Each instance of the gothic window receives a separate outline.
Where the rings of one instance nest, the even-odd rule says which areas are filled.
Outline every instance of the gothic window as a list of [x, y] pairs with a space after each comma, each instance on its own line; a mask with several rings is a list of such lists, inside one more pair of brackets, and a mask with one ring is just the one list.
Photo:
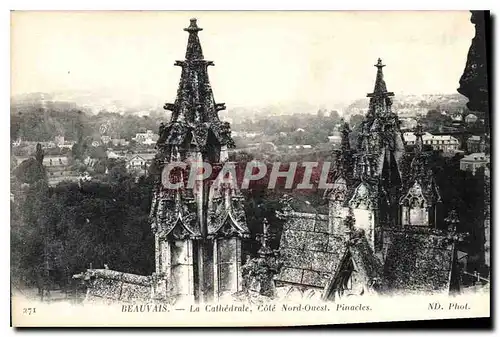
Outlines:
[[373, 205], [372, 200], [371, 200], [369, 191], [365, 184], [360, 184], [356, 189], [354, 195], [350, 201], [350, 205], [352, 208], [363, 209], [371, 209]]
[[365, 234], [367, 234], [367, 236], [372, 229], [372, 219], [373, 219], [371, 210], [361, 209], [354, 209], [353, 211], [356, 222], [355, 223], [355, 227], [365, 230]]
[[410, 212], [409, 217], [410, 225], [419, 226], [426, 226], [428, 223], [428, 219], [427, 210], [424, 208], [417, 207], [419, 208], [410, 208]]
[[341, 178], [340, 178], [335, 181], [335, 182], [333, 186], [333, 189], [330, 196], [330, 199], [336, 201], [343, 201], [347, 192], [347, 187], [345, 179]]
[[239, 266], [237, 257], [241, 254], [241, 248], [239, 240], [235, 238], [226, 238], [222, 239], [217, 239], [216, 245], [217, 249], [217, 261], [216, 261], [218, 273], [217, 278], [218, 276], [219, 293], [228, 292], [234, 292], [238, 291], [238, 272]]
[[413, 186], [410, 189], [405, 197], [402, 201], [402, 224], [405, 225], [422, 226], [426, 226], [429, 224], [428, 217], [428, 206], [426, 201], [421, 187], [419, 183], [415, 182]]
[[192, 268], [192, 244], [190, 240], [184, 240], [182, 241], [173, 241], [170, 246], [171, 250], [171, 260], [172, 270], [171, 268], [172, 278], [173, 294], [180, 296], [187, 296], [192, 294], [193, 289], [191, 288], [192, 274], [191, 270]]

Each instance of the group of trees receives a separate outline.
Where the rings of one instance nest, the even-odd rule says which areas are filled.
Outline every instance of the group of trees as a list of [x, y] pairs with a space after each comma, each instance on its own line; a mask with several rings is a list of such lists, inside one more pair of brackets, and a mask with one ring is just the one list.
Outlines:
[[238, 124], [232, 125], [232, 129], [237, 131], [262, 132], [264, 140], [272, 142], [276, 145], [293, 145], [302, 144], [315, 145], [328, 142], [328, 137], [340, 121], [340, 117], [337, 111], [332, 111], [328, 114], [323, 110], [319, 110], [316, 115], [308, 114], [297, 114], [289, 115], [269, 116], [253, 121], [248, 119]]
[[60, 286], [66, 286], [72, 275], [84, 271], [91, 263], [94, 268], [101, 268], [106, 264], [115, 270], [148, 275], [154, 270], [153, 236], [147, 221], [149, 211], [152, 187], [151, 180], [143, 177], [136, 183], [136, 179], [117, 167], [116, 172], [103, 176], [101, 180], [86, 182], [63, 182], [54, 187], [49, 187], [44, 179], [40, 179], [27, 185], [23, 185], [23, 191], [17, 194], [11, 205], [11, 268], [15, 283], [20, 286], [39, 286], [46, 285], [47, 279]]

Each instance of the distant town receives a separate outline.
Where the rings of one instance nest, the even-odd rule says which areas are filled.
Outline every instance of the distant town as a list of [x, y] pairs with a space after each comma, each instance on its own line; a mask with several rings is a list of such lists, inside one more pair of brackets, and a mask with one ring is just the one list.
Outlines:
[[[95, 114], [84, 105], [80, 109], [77, 103], [51, 100], [47, 94], [33, 94], [27, 99], [13, 100], [11, 111], [13, 130], [11, 137], [12, 159], [11, 164], [13, 171], [24, 161], [35, 155], [36, 144], [40, 144], [45, 154], [43, 161], [50, 185], [55, 185], [62, 181], [90, 180], [97, 176], [109, 173], [113, 166], [119, 165], [138, 177], [146, 175], [154, 157], [159, 125], [169, 119], [168, 113], [157, 109], [134, 111], [108, 106], [109, 111], [104, 109]], [[275, 111], [269, 115], [269, 110], [255, 111], [239, 108], [220, 117], [231, 124], [232, 134], [236, 147], [230, 151], [231, 160], [288, 160], [297, 159], [306, 160], [310, 157], [328, 158], [332, 151], [340, 146], [341, 138], [339, 129], [342, 117], [349, 122], [353, 131], [351, 136], [354, 140], [359, 131], [360, 122], [367, 111], [366, 100], [361, 99], [342, 109], [330, 110], [320, 107], [315, 113], [310, 106], [307, 112], [288, 114], [284, 111]], [[401, 129], [407, 146], [413, 146], [416, 138], [413, 131], [419, 122], [424, 128], [423, 143], [447, 157], [460, 156], [460, 169], [475, 172], [481, 167], [489, 170], [490, 155], [486, 147], [489, 142], [485, 135], [485, 117], [480, 113], [467, 110], [463, 95], [441, 95], [405, 96], [395, 98], [394, 109], [398, 114]]]
[[[485, 87], [474, 81], [481, 68], [472, 47], [457, 93], [407, 94], [388, 91], [383, 69], [386, 65], [379, 57], [367, 77], [375, 78], [373, 90], [359, 88], [359, 99], [340, 103], [277, 102], [267, 106], [232, 106], [215, 99], [206, 68], [215, 63], [204, 59], [198, 33], [202, 30], [194, 17], [184, 30], [188, 35], [185, 60], [175, 62], [182, 70], [175, 100], [139, 99], [132, 105], [133, 95], [124, 101], [102, 93], [34, 93], [11, 97], [11, 195], [11, 280], [14, 292], [46, 302], [69, 301], [76, 303], [202, 303], [231, 301], [251, 303], [279, 300], [340, 301], [366, 295], [487, 293], [490, 289], [490, 183], [490, 120]], [[233, 164], [250, 167], [243, 177], [246, 187], [236, 184], [241, 176]], [[273, 166], [269, 176], [261, 167]], [[192, 173], [204, 174], [201, 183]], [[219, 173], [232, 166], [228, 176]], [[252, 172], [256, 162], [259, 172]]]

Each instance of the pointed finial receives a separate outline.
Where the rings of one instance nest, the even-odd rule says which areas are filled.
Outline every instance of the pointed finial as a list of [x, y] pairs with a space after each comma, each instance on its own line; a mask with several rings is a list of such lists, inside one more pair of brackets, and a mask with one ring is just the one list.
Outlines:
[[445, 222], [451, 224], [457, 224], [459, 221], [459, 219], [457, 211], [454, 209], [452, 209], [448, 214], [447, 218], [445, 218]]
[[423, 128], [421, 124], [419, 123], [418, 123], [415, 129], [414, 134], [416, 137], [416, 142], [417, 150], [421, 152], [423, 149], [423, 137], [422, 137], [425, 133], [423, 132]]
[[269, 228], [270, 226], [268, 221], [267, 218], [264, 218], [262, 223], [263, 227], [263, 233], [258, 235], [260, 239], [261, 247], [258, 252], [258, 253], [261, 257], [270, 255], [274, 254], [270, 246], [269, 240], [273, 239], [274, 235], [270, 233], [269, 232]]
[[343, 152], [348, 151], [350, 150], [349, 133], [350, 135], [351, 131], [348, 123], [342, 118], [341, 121], [340, 131], [341, 135], [341, 149]]
[[267, 247], [267, 243], [268, 235], [269, 224], [267, 218], [264, 218], [263, 221], [263, 241], [262, 243], [263, 247]]
[[385, 66], [382, 62], [381, 58], [378, 58], [377, 63], [375, 66], [375, 67], [380, 68], [385, 67]]
[[[390, 96], [394, 96], [394, 92], [388, 92], [386, 86], [384, 79], [382, 68], [385, 67], [385, 66], [380, 58], [378, 58], [377, 62], [374, 66], [378, 68], [376, 77], [374, 90], [373, 93], [369, 93], [366, 97], [375, 97], [384, 98], [384, 99]], [[371, 100], [370, 105], [372, 105], [372, 101]], [[373, 109], [368, 109], [371, 110]]]
[[[186, 61], [200, 60], [204, 59], [198, 35], [197, 33], [203, 29], [198, 27], [197, 23], [197, 19], [194, 18], [190, 20], [190, 24], [188, 28], [184, 28], [184, 31], [187, 31], [189, 34], [188, 43], [185, 58], [186, 56]], [[186, 63], [178, 60], [174, 65], [182, 66]]]
[[185, 31], [192, 33], [190, 32], [195, 32], [202, 31], [203, 29], [198, 27], [197, 24], [197, 20], [196, 18], [192, 18], [191, 20], [190, 18], [190, 24], [188, 28], [184, 28], [184, 32]]

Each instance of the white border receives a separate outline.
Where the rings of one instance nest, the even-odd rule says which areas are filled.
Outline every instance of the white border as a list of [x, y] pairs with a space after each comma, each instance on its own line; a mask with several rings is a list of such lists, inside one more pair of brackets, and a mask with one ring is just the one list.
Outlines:
[[[449, 1], [421, 0], [417, 2], [393, 1], [384, 0], [368, 1], [350, 0], [341, 3], [321, 0], [310, 0], [304, 1], [290, 0], [281, 2], [266, 0], [240, 1], [202, 0], [192, 0], [174, 3], [170, 2], [146, 0], [134, 1], [126, 0], [117, 2], [98, 0], [89, 0], [78, 2], [48, 0], [42, 1], [9, 1], [2, 2], [2, 12], [2, 30], [0, 38], [5, 51], [2, 55], [4, 67], [2, 89], [2, 122], [0, 154], [3, 159], [0, 190], [2, 213], [4, 219], [8, 218], [10, 201], [7, 195], [9, 188], [9, 131], [10, 73], [10, 15], [9, 10], [369, 10], [438, 10], [491, 9], [493, 14], [498, 13], [499, 0], [487, 0], [459, 0]], [[3, 270], [1, 282], [3, 296], [1, 317], [3, 318], [2, 327], [9, 327], [10, 303], [7, 290], [9, 286], [10, 232], [10, 222], [6, 220], [2, 225], [4, 243], [1, 257]], [[495, 134], [494, 154], [495, 158], [499, 147], [498, 138]], [[496, 197], [495, 208], [495, 220], [498, 216], [496, 213], [500, 210]], [[495, 236], [494, 244], [500, 231], [497, 227], [493, 232]], [[86, 333], [99, 335], [103, 332], [84, 331]], [[270, 332], [258, 330], [259, 335], [264, 335]], [[498, 34], [494, 33], [495, 40], [491, 42], [497, 44]], [[495, 97], [498, 97], [498, 87], [495, 86]], [[495, 271], [499, 262], [494, 258]], [[9, 329], [7, 335], [13, 334], [15, 330]], [[177, 331], [167, 331], [169, 335]], [[302, 333], [306, 330], [300, 330], [295, 332]], [[52, 331], [42, 332], [49, 335]], [[495, 71], [494, 78], [497, 78], [497, 71]], [[498, 115], [494, 120], [498, 122]], [[494, 54], [496, 64], [497, 58]]]

